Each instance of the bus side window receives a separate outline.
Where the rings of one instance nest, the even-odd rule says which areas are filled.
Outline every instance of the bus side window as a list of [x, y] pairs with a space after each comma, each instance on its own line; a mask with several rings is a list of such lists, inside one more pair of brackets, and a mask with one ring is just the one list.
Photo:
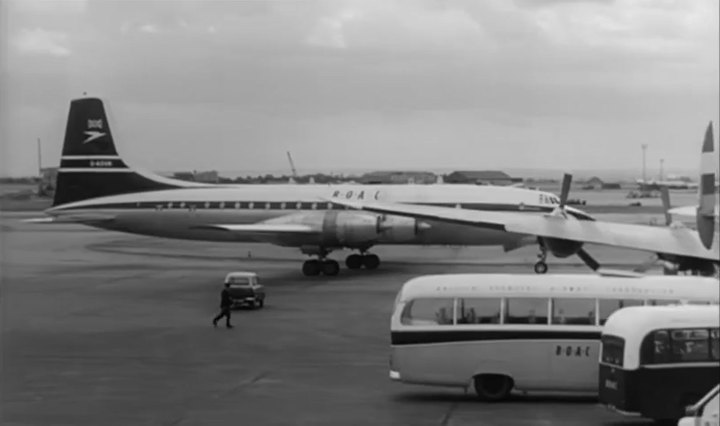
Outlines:
[[673, 360], [675, 362], [682, 362], [705, 361], [710, 360], [709, 334], [707, 329], [679, 329], [671, 331], [671, 341]]
[[643, 305], [643, 300], [629, 300], [607, 299], [599, 299], [599, 324], [604, 325], [608, 317], [614, 312], [624, 307], [635, 306], [639, 306]]
[[648, 363], [661, 364], [671, 362], [672, 358], [671, 356], [669, 335], [666, 330], [660, 330], [652, 333], [652, 345], [650, 348], [652, 351], [647, 362]]
[[583, 325], [595, 325], [595, 299], [569, 299], [553, 299], [553, 307], [552, 324]]
[[716, 329], [710, 329], [710, 356], [712, 360], [720, 360], [720, 329], [714, 328]]
[[545, 298], [508, 298], [506, 302], [507, 304], [505, 324], [537, 324], [542, 325], [547, 324], [548, 314], [547, 305], [549, 301]]
[[652, 306], [656, 306], [671, 305], [678, 304], [681, 302], [678, 300], [649, 300], [648, 305]]
[[499, 324], [500, 320], [501, 298], [466, 298], [462, 299], [458, 299], [457, 306], [457, 324]]
[[409, 325], [452, 325], [453, 321], [453, 299], [449, 298], [441, 299], [417, 299], [410, 301], [405, 307], [401, 319], [402, 324]]

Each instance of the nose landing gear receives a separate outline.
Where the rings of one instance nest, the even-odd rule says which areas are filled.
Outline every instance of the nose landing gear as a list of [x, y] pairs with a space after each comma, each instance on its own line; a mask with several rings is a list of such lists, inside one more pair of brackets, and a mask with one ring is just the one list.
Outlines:
[[548, 268], [546, 261], [547, 253], [547, 248], [542, 244], [540, 244], [540, 252], [538, 255], [538, 261], [535, 263], [534, 268], [535, 273], [540, 274], [544, 274], [547, 272]]

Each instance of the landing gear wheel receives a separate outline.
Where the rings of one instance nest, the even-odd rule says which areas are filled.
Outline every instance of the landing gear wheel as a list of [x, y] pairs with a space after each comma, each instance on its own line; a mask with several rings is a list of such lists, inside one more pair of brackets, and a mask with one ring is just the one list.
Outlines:
[[345, 263], [348, 269], [354, 270], [359, 269], [362, 267], [363, 261], [363, 257], [358, 254], [352, 254], [348, 256], [347, 257]]
[[326, 260], [322, 262], [322, 271], [324, 275], [330, 276], [334, 276], [338, 275], [340, 268], [338, 262], [334, 260]]
[[363, 264], [365, 268], [369, 270], [373, 270], [378, 268], [380, 264], [380, 260], [378, 256], [373, 254], [369, 254], [362, 257]]
[[547, 264], [545, 262], [539, 261], [534, 265], [534, 269], [535, 273], [540, 274], [544, 274], [547, 272], [548, 268]]
[[322, 266], [318, 260], [308, 260], [303, 263], [302, 271], [305, 276], [316, 276], [320, 274], [321, 270], [321, 266]]
[[489, 374], [485, 375], [481, 375], [474, 378], [474, 386], [476, 393], [481, 400], [488, 401], [500, 401], [506, 399], [509, 395], [514, 385], [513, 380], [508, 376], [493, 374]]

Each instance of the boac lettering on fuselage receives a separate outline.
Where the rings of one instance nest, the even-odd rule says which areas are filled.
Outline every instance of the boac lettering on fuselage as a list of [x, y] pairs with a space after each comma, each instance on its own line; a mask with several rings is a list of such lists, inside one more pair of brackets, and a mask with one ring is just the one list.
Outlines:
[[380, 192], [379, 190], [373, 192], [364, 190], [356, 191], [351, 190], [347, 191], [335, 190], [332, 195], [333, 198], [353, 199], [358, 200], [371, 200], [369, 199], [379, 200], [379, 196]]
[[555, 352], [555, 356], [570, 357], [590, 357], [590, 346], [556, 345]]

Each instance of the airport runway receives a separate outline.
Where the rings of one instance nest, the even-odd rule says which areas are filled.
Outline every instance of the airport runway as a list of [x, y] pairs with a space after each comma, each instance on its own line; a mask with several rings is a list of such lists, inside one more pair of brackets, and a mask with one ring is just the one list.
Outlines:
[[[371, 272], [342, 270], [340, 277], [308, 279], [299, 273], [303, 257], [295, 250], [262, 245], [232, 245], [166, 240], [99, 231], [75, 225], [45, 226], [21, 224], [14, 215], [0, 218], [2, 271], [2, 425], [15, 425], [449, 425], [633, 425], [650, 423], [626, 418], [601, 408], [592, 398], [544, 397], [519, 397], [507, 403], [487, 404], [460, 390], [402, 385], [388, 380], [389, 317], [396, 292], [405, 280], [420, 274], [454, 272], [530, 272], [537, 248], [531, 246], [505, 255], [501, 249], [386, 247], [374, 251], [384, 259], [380, 270]], [[234, 312], [234, 329], [213, 328], [210, 321], [217, 311], [222, 279], [229, 270], [259, 271], [268, 290], [267, 306], [264, 310]], [[595, 257], [616, 267], [644, 261], [647, 253], [591, 247]], [[577, 258], [561, 262], [552, 258], [551, 272], [586, 272]]]

